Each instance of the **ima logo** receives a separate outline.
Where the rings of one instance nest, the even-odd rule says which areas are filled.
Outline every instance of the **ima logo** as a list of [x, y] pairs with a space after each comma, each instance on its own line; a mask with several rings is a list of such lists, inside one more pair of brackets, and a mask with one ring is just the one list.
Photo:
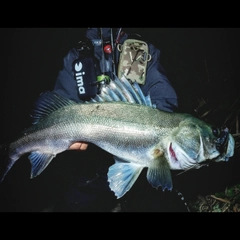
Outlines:
[[82, 64], [79, 60], [79, 62], [77, 61], [74, 66], [75, 74], [75, 80], [76, 78], [78, 88], [79, 94], [85, 94], [85, 91], [83, 78], [85, 74], [86, 73], [82, 71], [83, 64], [82, 66]]

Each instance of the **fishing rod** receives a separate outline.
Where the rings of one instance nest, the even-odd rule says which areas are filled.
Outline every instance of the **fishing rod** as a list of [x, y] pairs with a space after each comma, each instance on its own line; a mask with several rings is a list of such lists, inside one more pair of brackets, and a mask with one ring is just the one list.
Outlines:
[[114, 33], [112, 28], [108, 29], [99, 28], [100, 37], [101, 41], [101, 49], [99, 53], [101, 54], [100, 64], [100, 68], [101, 74], [97, 76], [97, 82], [95, 82], [99, 84], [99, 88], [105, 83], [109, 83], [110, 79], [114, 79], [117, 74], [116, 73], [116, 65], [115, 60], [116, 56], [116, 52], [115, 52], [117, 44], [118, 44], [120, 39], [122, 28], [119, 28], [116, 34], [116, 38], [114, 41]]
[[[98, 77], [98, 80], [99, 82], [109, 81], [109, 77], [112, 78], [116, 75], [115, 56], [115, 52], [116, 42], [114, 42], [113, 30], [114, 29], [110, 28], [110, 37], [109, 41], [104, 42], [104, 32], [102, 28], [100, 28], [100, 35], [102, 46], [101, 52], [102, 56], [101, 63], [100, 63], [102, 67], [101, 66], [102, 75]], [[117, 35], [118, 39], [119, 38], [121, 30], [120, 28]], [[108, 75], [105, 74], [108, 73]]]
[[113, 31], [111, 27], [111, 41], [112, 55], [112, 67], [114, 75], [116, 75], [115, 62], [115, 49], [113, 37]]

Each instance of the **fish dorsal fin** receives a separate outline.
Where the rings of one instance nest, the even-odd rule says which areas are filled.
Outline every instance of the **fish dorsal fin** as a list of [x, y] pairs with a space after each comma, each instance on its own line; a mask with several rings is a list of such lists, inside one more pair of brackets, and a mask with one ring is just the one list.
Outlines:
[[47, 116], [54, 111], [58, 110], [59, 108], [73, 104], [77, 104], [75, 102], [69, 99], [64, 98], [57, 94], [49, 91], [45, 92], [43, 92], [39, 97], [35, 103], [35, 105], [34, 110], [33, 110], [31, 115], [32, 119], [32, 123], [35, 124], [39, 122], [39, 120]]
[[138, 102], [134, 95], [130, 86], [131, 86], [131, 85], [126, 78], [122, 77], [120, 80], [119, 78], [115, 76], [115, 79], [113, 80], [118, 86], [119, 87], [126, 98], [128, 102], [133, 103], [138, 103]]
[[125, 86], [133, 96], [137, 103], [144, 105], [148, 105], [147, 104], [146, 98], [142, 92], [142, 91], [138, 83], [136, 82], [130, 83], [127, 78], [126, 78], [124, 74], [123, 74], [120, 80], [122, 83], [124, 88]]
[[48, 166], [51, 161], [55, 156], [54, 154], [43, 153], [36, 151], [30, 154], [28, 158], [29, 158], [32, 167], [31, 168], [31, 176], [29, 177], [33, 178], [37, 176], [42, 173], [43, 170]]
[[151, 187], [157, 188], [161, 186], [163, 191], [166, 189], [171, 191], [173, 187], [172, 183], [172, 179], [169, 165], [167, 161], [164, 156], [157, 156], [149, 167], [147, 172], [147, 176], [148, 182], [153, 186]]
[[111, 79], [109, 83], [105, 83], [101, 86], [99, 95], [98, 93], [95, 98], [90, 101], [93, 102], [109, 102], [120, 101], [144, 105], [154, 108], [156, 108], [156, 105], [152, 104], [151, 99], [149, 93], [146, 97], [143, 93], [138, 83], [134, 82], [134, 83], [129, 82], [127, 78], [123, 75], [120, 79], [116, 76], [112, 81]]
[[139, 176], [141, 172], [144, 167], [140, 165], [132, 163], [125, 162], [121, 162], [117, 160], [116, 163], [109, 167], [108, 174], [108, 180], [110, 189], [112, 190], [117, 198], [121, 198], [128, 191], [129, 191]]
[[156, 105], [152, 104], [150, 96], [150, 93], [147, 93], [149, 94], [145, 96], [142, 91], [139, 84], [136, 81], [132, 83], [129, 82], [127, 78], [126, 78], [124, 74], [123, 74], [120, 80], [122, 83], [124, 87], [126, 87], [136, 101], [136, 103], [143, 104], [141, 105], [146, 105], [151, 107], [156, 108]]

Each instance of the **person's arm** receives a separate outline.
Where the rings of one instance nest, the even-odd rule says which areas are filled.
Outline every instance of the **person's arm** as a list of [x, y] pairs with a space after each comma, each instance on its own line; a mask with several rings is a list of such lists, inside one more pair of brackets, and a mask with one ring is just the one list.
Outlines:
[[[76, 81], [74, 78], [73, 66], [72, 65], [74, 61], [74, 60], [78, 58], [78, 54], [77, 50], [73, 47], [64, 58], [63, 61], [63, 67], [60, 71], [57, 77], [53, 91], [54, 92], [69, 99], [73, 100], [77, 102], [81, 102], [78, 96], [78, 92]], [[76, 142], [69, 147], [69, 150], [86, 150], [88, 146], [88, 143], [82, 142]]]
[[64, 58], [63, 61], [63, 67], [59, 72], [54, 86], [53, 91], [60, 95], [64, 97], [72, 100], [76, 102], [80, 102], [80, 97], [79, 99], [77, 85], [74, 75], [73, 67], [73, 63], [79, 56], [79, 54], [76, 48], [72, 48], [67, 54]]
[[146, 77], [146, 82], [141, 88], [144, 94], [146, 95], [150, 92], [150, 97], [152, 101], [156, 106], [158, 109], [170, 112], [175, 112], [178, 107], [178, 102], [177, 95], [173, 87], [165, 74], [165, 72], [161, 64], [160, 63], [160, 50], [155, 47], [151, 44], [149, 44], [149, 51], [151, 55], [152, 58], [148, 65]]

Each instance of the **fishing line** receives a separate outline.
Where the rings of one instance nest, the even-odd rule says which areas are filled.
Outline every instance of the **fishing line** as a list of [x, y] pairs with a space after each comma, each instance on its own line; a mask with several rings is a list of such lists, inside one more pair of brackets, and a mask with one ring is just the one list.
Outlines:
[[115, 63], [115, 59], [114, 54], [115, 50], [113, 36], [113, 31], [111, 27], [111, 40], [112, 54], [112, 64], [113, 72], [116, 76]]
[[184, 198], [183, 194], [176, 189], [175, 190], [175, 191], [180, 198], [183, 202], [186, 207], [188, 212], [191, 212], [189, 207], [188, 206], [188, 205]]
[[[102, 53], [102, 58], [105, 59], [103, 45], [103, 35], [102, 28], [100, 28], [101, 42], [102, 49], [101, 47]], [[103, 74], [105, 74], [105, 66], [104, 61], [102, 65], [103, 65]]]

